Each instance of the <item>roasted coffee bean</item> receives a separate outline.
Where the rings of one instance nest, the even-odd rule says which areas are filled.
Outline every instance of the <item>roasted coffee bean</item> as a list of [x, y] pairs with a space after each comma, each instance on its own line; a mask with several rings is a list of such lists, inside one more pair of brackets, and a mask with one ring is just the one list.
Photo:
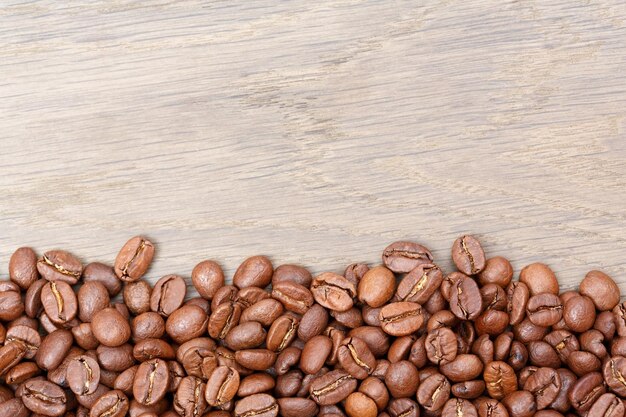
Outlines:
[[233, 283], [237, 288], [256, 287], [263, 288], [270, 284], [273, 273], [273, 267], [271, 262], [266, 256], [252, 256], [254, 257], [247, 258], [238, 268], [233, 278]]
[[322, 334], [328, 323], [329, 317], [328, 311], [319, 304], [314, 304], [301, 318], [297, 333], [298, 337], [305, 342], [318, 335]]
[[482, 299], [479, 288], [473, 279], [465, 277], [456, 281], [454, 286], [451, 288], [450, 305], [450, 309], [460, 320], [472, 320], [478, 317], [482, 311]]
[[521, 282], [527, 285], [531, 296], [543, 293], [549, 293], [558, 295], [559, 291], [559, 286], [554, 272], [546, 265], [542, 263], [533, 263], [523, 268], [520, 274], [520, 282]]
[[509, 415], [507, 410], [503, 404], [497, 400], [482, 397], [474, 401], [477, 409], [478, 417], [508, 417]]
[[9, 276], [11, 280], [25, 290], [29, 288], [33, 283], [39, 279], [39, 274], [37, 268], [37, 256], [33, 249], [29, 247], [23, 247], [16, 250], [12, 255], [9, 262]]
[[444, 327], [429, 332], [426, 338], [425, 343], [426, 354], [431, 362], [437, 365], [443, 365], [452, 361], [456, 358], [458, 346], [456, 336], [451, 329]]
[[343, 340], [338, 350], [338, 359], [341, 366], [344, 369], [357, 379], [365, 379], [368, 375], [372, 373], [376, 365], [376, 360], [374, 356], [366, 343], [357, 337], [349, 337]]
[[409, 356], [412, 346], [416, 339], [416, 337], [412, 335], [397, 338], [391, 345], [387, 353], [387, 357], [389, 361], [393, 363], [397, 362], [401, 360], [407, 360]]
[[556, 351], [562, 361], [567, 361], [568, 356], [573, 352], [580, 349], [579, 341], [573, 334], [568, 331], [564, 330], [556, 330], [551, 332], [544, 337], [544, 341], [550, 344]]
[[429, 314], [434, 314], [438, 312], [448, 308], [447, 300], [444, 298], [440, 289], [436, 289], [433, 294], [426, 302], [423, 306]]
[[102, 283], [95, 281], [91, 281], [83, 284], [79, 290], [77, 298], [79, 315], [78, 316], [82, 322], [91, 322], [92, 319], [96, 312], [108, 307], [110, 300], [108, 291]]
[[0, 417], [27, 417], [31, 415], [30, 410], [25, 406], [20, 398], [11, 398], [4, 402], [0, 403]]
[[46, 416], [59, 416], [65, 413], [67, 405], [67, 398], [65, 392], [58, 386], [52, 382], [41, 380], [30, 380], [24, 383], [21, 398], [25, 406], [33, 412]]
[[[580, 345], [582, 350], [589, 352], [602, 359], [608, 355], [606, 347], [604, 344], [605, 338], [603, 334], [597, 330], [594, 329], [586, 331], [579, 336], [580, 340]], [[626, 339], [623, 340], [626, 342]]]
[[337, 369], [329, 372], [313, 380], [310, 386], [310, 396], [318, 405], [329, 405], [336, 404], [348, 397], [351, 393], [355, 391], [357, 386], [357, 380], [344, 370]]
[[391, 400], [389, 405], [387, 409], [389, 416], [394, 417], [419, 417], [420, 413], [418, 404], [414, 401], [408, 398], [400, 398]]
[[87, 350], [91, 349], [95, 349], [99, 345], [99, 341], [95, 337], [92, 330], [90, 323], [81, 323], [80, 325], [72, 327], [71, 331], [75, 342], [82, 348]]
[[474, 399], [480, 396], [485, 390], [485, 382], [481, 380], [472, 380], [468, 381], [457, 383], [451, 386], [451, 394], [458, 398], [469, 399]]
[[433, 259], [431, 252], [425, 247], [414, 242], [404, 241], [398, 241], [391, 244], [384, 249], [382, 256], [382, 260], [385, 266], [395, 273], [405, 273], [409, 272], [418, 266], [425, 263], [430, 264]]
[[241, 304], [244, 309], [249, 307], [258, 302], [264, 299], [270, 298], [270, 293], [262, 288], [254, 287], [246, 287], [239, 290], [236, 297], [235, 301]]
[[[572, 406], [579, 412], [584, 412], [589, 410], [593, 404], [600, 396], [606, 392], [602, 375], [598, 372], [593, 372], [583, 376], [576, 381], [569, 391], [568, 398]], [[612, 388], [609, 382], [606, 383]]]
[[60, 365], [72, 345], [73, 339], [72, 333], [67, 330], [60, 329], [53, 332], [44, 337], [35, 356], [35, 360], [39, 367], [48, 371], [53, 370]]
[[301, 352], [300, 361], [300, 369], [307, 374], [317, 374], [324, 365], [332, 349], [333, 344], [331, 339], [324, 335], [317, 335], [306, 342]]
[[153, 359], [140, 364], [135, 375], [133, 386], [133, 395], [135, 399], [142, 404], [147, 405], [152, 405], [163, 398], [167, 392], [169, 387], [170, 378], [169, 369], [167, 363], [161, 359]]
[[495, 361], [486, 365], [484, 369], [483, 376], [489, 396], [495, 399], [500, 400], [518, 389], [517, 378], [514, 369], [506, 363], [501, 361]]
[[37, 331], [30, 327], [23, 325], [15, 325], [17, 326], [10, 327], [6, 333], [4, 342], [5, 344], [16, 343], [21, 344], [25, 347], [24, 358], [31, 359], [35, 356], [41, 344], [41, 336]]
[[275, 385], [275, 379], [270, 375], [266, 373], [254, 373], [242, 379], [237, 392], [237, 396], [244, 397], [255, 394], [260, 393], [266, 392], [270, 392], [274, 389]]
[[387, 388], [382, 380], [376, 377], [367, 377], [360, 385], [358, 391], [366, 395], [373, 400], [376, 406], [379, 411], [385, 409], [389, 401], [390, 396]]
[[451, 387], [449, 382], [446, 377], [438, 373], [435, 373], [422, 381], [417, 390], [417, 402], [429, 412], [435, 412], [443, 408], [444, 404], [449, 400]]
[[480, 284], [484, 286], [490, 284], [495, 284], [503, 288], [507, 287], [511, 281], [513, 274], [513, 268], [508, 260], [500, 256], [496, 256], [487, 260], [484, 269], [479, 273], [478, 278]]
[[235, 351], [235, 360], [242, 366], [250, 370], [263, 371], [273, 366], [276, 360], [276, 353], [267, 349], [246, 349], [246, 350]]
[[570, 403], [568, 398], [568, 394], [572, 386], [573, 386], [577, 379], [575, 374], [567, 369], [563, 368], [556, 370], [561, 380], [561, 389], [557, 395], [556, 399], [552, 403], [550, 407], [562, 413], [566, 412], [570, 407]]
[[601, 362], [599, 358], [593, 354], [589, 352], [581, 351], [576, 351], [568, 356], [567, 363], [568, 366], [576, 375], [581, 376], [591, 372], [601, 371]]
[[139, 279], [140, 280], [129, 282], [124, 285], [123, 296], [124, 302], [132, 314], [137, 315], [150, 311], [150, 302], [152, 290], [151, 286], [147, 281]]
[[186, 285], [184, 280], [182, 277], [175, 275], [166, 275], [157, 281], [153, 289], [150, 299], [150, 308], [151, 310], [160, 314], [166, 318], [182, 305], [184, 299], [186, 294]]
[[565, 303], [563, 309], [563, 319], [570, 330], [577, 332], [583, 332], [592, 328], [595, 321], [595, 306], [589, 297], [583, 296], [574, 296]]
[[62, 281], [72, 285], [77, 283], [81, 276], [83, 267], [81, 262], [74, 256], [68, 252], [60, 250], [52, 250], [45, 253], [37, 263], [37, 269], [41, 276], [51, 282], [58, 281]]
[[101, 396], [95, 403], [91, 409], [90, 413], [90, 417], [124, 417], [129, 410], [129, 400], [123, 392], [116, 390], [112, 390]]
[[375, 402], [370, 398], [366, 395], [360, 392], [354, 392], [346, 398], [344, 407], [348, 416], [353, 417], [376, 417], [378, 414], [378, 410]]
[[273, 286], [271, 296], [281, 302], [287, 310], [291, 311], [298, 314], [304, 314], [313, 305], [314, 301], [313, 296], [309, 290], [309, 289], [299, 284], [292, 282], [287, 281], [283, 282], [278, 282]]
[[476, 355], [470, 354], [460, 354], [452, 361], [440, 366], [441, 373], [445, 375], [449, 379], [454, 382], [462, 382], [474, 379], [483, 372], [483, 365], [480, 359]]
[[532, 365], [540, 367], [547, 367], [556, 368], [560, 367], [561, 363], [560, 359], [554, 348], [546, 342], [542, 341], [532, 341], [527, 344], [529, 360]]
[[294, 347], [288, 347], [279, 353], [276, 361], [274, 367], [278, 375], [282, 375], [289, 371], [291, 367], [296, 365], [300, 360], [302, 350], [298, 348]]
[[521, 322], [513, 327], [513, 331], [516, 339], [522, 343], [527, 343], [533, 341], [538, 341], [543, 339], [548, 332], [549, 328], [535, 325], [527, 318]]
[[516, 391], [509, 394], [502, 400], [502, 404], [506, 407], [510, 417], [531, 417], [536, 413], [537, 407], [532, 393], [524, 390]]
[[[43, 306], [41, 300], [41, 294], [43, 287], [49, 282], [44, 279], [39, 279], [29, 286], [26, 292], [24, 299], [24, 311], [28, 317], [34, 318], [38, 316], [41, 312], [43, 310]], [[4, 310], [6, 307], [3, 306], [0, 310]], [[9, 297], [9, 301], [12, 299]], [[1, 296], [0, 300], [2, 300]]]
[[363, 320], [361, 312], [359, 308], [354, 307], [344, 312], [331, 311], [330, 315], [335, 319], [336, 324], [344, 326], [351, 329], [359, 327], [363, 325]]
[[560, 376], [556, 370], [552, 368], [542, 367], [527, 378], [524, 384], [523, 389], [530, 392], [534, 395], [537, 409], [540, 410], [549, 406], [556, 398], [561, 388], [561, 383]]
[[237, 402], [234, 409], [234, 417], [276, 417], [278, 414], [279, 406], [275, 398], [267, 394], [256, 394], [242, 399]]
[[133, 340], [138, 341], [151, 338], [157, 339], [162, 337], [165, 332], [165, 321], [160, 314], [153, 312], [145, 312], [133, 318], [131, 325], [131, 332]]
[[113, 347], [120, 346], [124, 344], [130, 339], [131, 333], [130, 325], [125, 317], [115, 308], [106, 308], [96, 313], [93, 318], [91, 324], [93, 333], [100, 343], [106, 346]]
[[237, 296], [239, 291], [236, 286], [230, 285], [226, 285], [217, 290], [211, 302], [211, 311], [215, 311], [218, 306], [225, 303], [235, 302], [237, 300]]
[[563, 307], [558, 296], [550, 293], [543, 293], [531, 296], [527, 304], [527, 316], [533, 324], [544, 327], [551, 326], [559, 322], [563, 316]]
[[625, 411], [625, 407], [623, 401], [611, 393], [606, 393], [599, 397], [592, 406], [589, 410], [587, 415], [590, 417], [620, 417], [624, 416]]
[[486, 310], [477, 318], [474, 325], [478, 334], [481, 335], [485, 334], [494, 335], [500, 334], [505, 331], [509, 323], [509, 317], [506, 312], [497, 310]]
[[445, 404], [442, 410], [442, 417], [461, 417], [459, 416], [468, 417], [478, 417], [477, 410], [475, 406], [469, 401], [465, 399], [457, 398], [450, 398]]
[[219, 264], [216, 261], [206, 260], [197, 264], [194, 268], [191, 274], [192, 283], [194, 287], [200, 295], [202, 297], [208, 300], [212, 300], [216, 293], [225, 283], [225, 279], [223, 271]]
[[511, 282], [507, 289], [507, 311], [510, 317], [510, 324], [515, 325], [519, 324], [524, 319], [527, 305], [530, 296], [530, 292], [527, 285], [522, 282]]
[[609, 388], [614, 392], [623, 397], [626, 396], [626, 358], [619, 356], [614, 356], [604, 363], [603, 372], [604, 379]]
[[475, 237], [468, 235], [459, 238], [455, 241], [452, 247], [452, 259], [459, 271], [467, 275], [474, 275], [479, 273], [485, 268], [486, 261], [484, 252], [480, 243]]
[[138, 361], [142, 362], [157, 358], [168, 360], [175, 358], [175, 352], [172, 346], [164, 340], [160, 339], [144, 339], [136, 343], [133, 348], [133, 357]]
[[385, 382], [391, 395], [396, 398], [411, 397], [416, 394], [417, 387], [419, 384], [419, 374], [415, 365], [408, 361], [400, 361], [390, 365], [385, 375]]
[[123, 281], [130, 282], [140, 279], [147, 271], [152, 261], [155, 249], [152, 243], [148, 240], [140, 236], [136, 236], [127, 241], [118, 254], [115, 261], [114, 270], [118, 278]]
[[111, 371], [119, 372], [123, 371], [134, 364], [135, 362], [133, 355], [133, 347], [129, 344], [125, 344], [117, 347], [109, 347], [105, 345], [100, 345], [97, 349], [97, 355], [98, 361], [102, 368]]
[[279, 282], [294, 282], [303, 286], [308, 287], [310, 286], [312, 279], [311, 273], [305, 268], [301, 266], [297, 265], [288, 264], [284, 264], [277, 267], [274, 271], [272, 278], [272, 285], [273, 285]]
[[276, 382], [276, 387], [275, 391], [278, 397], [289, 397], [297, 395], [302, 386], [304, 375], [299, 369], [293, 369], [283, 374], [278, 376]]
[[173, 401], [174, 409], [179, 415], [187, 417], [199, 417], [207, 410], [207, 403], [204, 395], [206, 387], [202, 380], [193, 376], [187, 376], [181, 380]]
[[192, 305], [184, 305], [170, 314], [166, 322], [166, 332], [175, 342], [181, 344], [194, 338], [202, 336], [207, 329], [208, 317], [206, 313], [202, 308]]
[[80, 395], [93, 394], [97, 388], [100, 381], [100, 367], [98, 363], [94, 358], [84, 355], [82, 355], [69, 362], [66, 373], [68, 386], [75, 394]]
[[47, 315], [55, 324], [60, 325], [67, 323], [76, 317], [78, 310], [78, 304], [76, 295], [68, 283], [61, 281], [50, 281], [42, 288], [41, 297], [41, 301]]
[[240, 385], [240, 377], [238, 372], [233, 368], [225, 366], [218, 366], [213, 372], [207, 382], [206, 389], [204, 393], [205, 398], [208, 404], [213, 407], [220, 406], [232, 400], [236, 395]]
[[226, 336], [225, 342], [228, 347], [234, 350], [240, 350], [254, 348], [261, 346], [266, 338], [266, 332], [259, 322], [250, 321], [248, 322], [241, 323], [230, 330]]
[[[251, 321], [256, 321], [260, 323], [265, 327], [270, 327], [275, 320], [283, 314], [284, 308], [280, 302], [274, 299], [269, 298], [267, 299], [261, 300], [246, 308], [241, 314], [240, 323]], [[323, 311], [328, 314], [326, 310]]]
[[381, 310], [379, 316], [382, 329], [388, 334], [395, 336], [404, 336], [416, 332], [422, 325], [424, 321], [423, 311], [419, 304], [410, 302], [395, 302], [385, 305]]
[[102, 283], [108, 291], [110, 297], [116, 296], [122, 289], [122, 282], [116, 275], [113, 267], [99, 262], [94, 262], [86, 265], [83, 271], [82, 278], [84, 283], [94, 281]]
[[277, 400], [281, 416], [286, 417], [313, 417], [317, 415], [319, 409], [316, 403], [310, 399], [304, 398], [290, 397], [292, 398], [280, 398]]
[[363, 276], [358, 283], [358, 297], [361, 302], [371, 307], [376, 308], [381, 307], [393, 297], [396, 285], [396, 280], [392, 271], [383, 266], [377, 266], [367, 271]]
[[483, 301], [483, 305], [485, 310], [494, 310], [505, 311], [507, 307], [507, 298], [505, 290], [501, 286], [494, 284], [485, 284], [480, 289], [481, 296]]
[[607, 311], [611, 310], [619, 303], [620, 297], [620, 290], [619, 288], [613, 279], [601, 271], [594, 270], [589, 272], [581, 282], [579, 287], [579, 291], [581, 295], [589, 297], [593, 302], [597, 310], [602, 311]]
[[399, 283], [396, 293], [396, 299], [403, 301], [415, 302], [420, 304], [424, 304], [440, 286], [443, 280], [443, 274], [438, 266], [431, 264], [423, 264], [418, 266], [407, 274]]
[[224, 339], [230, 330], [238, 324], [241, 316], [242, 309], [239, 303], [230, 302], [219, 305], [210, 315], [207, 328], [210, 336], [216, 339]]
[[41, 370], [36, 363], [32, 362], [22, 362], [12, 367], [5, 375], [5, 380], [7, 384], [19, 384], [40, 374]]
[[292, 341], [296, 338], [299, 323], [299, 319], [293, 314], [284, 314], [274, 321], [269, 329], [267, 334], [266, 345], [268, 349], [273, 351], [278, 352], [289, 346]]
[[344, 277], [340, 275], [329, 272], [325, 272], [313, 279], [311, 286], [311, 291], [317, 303], [331, 310], [338, 311], [346, 311], [353, 307], [353, 300], [356, 295], [356, 286]]
[[138, 369], [138, 364], [127, 369], [119, 374], [114, 381], [113, 388], [120, 391], [124, 392], [127, 396], [132, 394], [134, 380]]
[[471, 348], [471, 353], [475, 354], [480, 358], [484, 365], [486, 365], [494, 360], [494, 344], [491, 340], [487, 334], [483, 334], [474, 341]]

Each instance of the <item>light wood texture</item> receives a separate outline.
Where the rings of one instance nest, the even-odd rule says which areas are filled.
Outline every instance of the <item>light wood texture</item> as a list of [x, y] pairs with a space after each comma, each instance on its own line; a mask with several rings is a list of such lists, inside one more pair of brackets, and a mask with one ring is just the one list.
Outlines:
[[277, 263], [297, 262], [316, 271], [340, 271], [352, 261], [380, 262], [380, 251], [392, 240], [411, 238], [433, 248], [437, 261], [450, 271], [449, 248], [458, 234], [473, 233], [480, 237], [489, 255], [507, 255], [518, 272], [525, 263], [543, 261], [554, 267], [564, 288], [573, 288], [589, 269], [602, 268], [626, 287], [626, 3], [622, 0], [489, 1], [485, 0], [360, 1], [356, 0], [284, 1], [178, 1], [156, 0], [30, 1], [4, 0], [0, 9], [0, 276], [6, 277], [9, 256], [16, 247], [29, 244], [41, 252], [51, 248], [66, 248], [84, 259], [111, 262], [128, 236], [143, 233], [155, 241], [159, 252], [148, 277], [153, 280], [169, 272], [188, 276], [195, 263], [206, 258], [219, 259], [230, 276], [244, 257], [264, 252]]

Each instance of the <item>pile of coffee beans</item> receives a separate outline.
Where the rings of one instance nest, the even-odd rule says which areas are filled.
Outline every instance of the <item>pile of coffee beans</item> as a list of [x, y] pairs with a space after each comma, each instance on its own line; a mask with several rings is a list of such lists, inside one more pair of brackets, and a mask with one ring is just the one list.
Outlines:
[[56, 416], [87, 417], [277, 417], [310, 417], [314, 416], [387, 417], [624, 417], [626, 393], [626, 303], [620, 304], [620, 289], [610, 277], [599, 271], [588, 272], [577, 290], [560, 293], [556, 276], [546, 264], [534, 263], [522, 269], [516, 282], [510, 261], [500, 256], [487, 258], [477, 238], [463, 235], [453, 243], [451, 253], [457, 271], [444, 272], [435, 262], [429, 249], [415, 242], [397, 241], [383, 250], [381, 265], [350, 264], [342, 274], [328, 271], [314, 277], [303, 266], [291, 265], [274, 266], [266, 256], [254, 256], [243, 261], [227, 286], [223, 271], [215, 261], [202, 261], [191, 271], [191, 282], [199, 295], [190, 299], [186, 280], [178, 275], [165, 275], [152, 286], [144, 277], [154, 256], [154, 244], [140, 236], [126, 242], [112, 266], [100, 263], [85, 264], [67, 251], [51, 250], [38, 257], [32, 248], [18, 248], [9, 261], [9, 279], [0, 283], [0, 417]]

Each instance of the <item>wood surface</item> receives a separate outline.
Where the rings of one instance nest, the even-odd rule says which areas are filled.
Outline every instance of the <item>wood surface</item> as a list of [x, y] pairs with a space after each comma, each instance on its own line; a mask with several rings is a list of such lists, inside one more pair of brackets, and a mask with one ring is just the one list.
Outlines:
[[438, 263], [450, 272], [450, 245], [460, 233], [477, 234], [489, 254], [509, 256], [518, 272], [527, 262], [544, 261], [554, 268], [564, 288], [573, 288], [589, 269], [600, 268], [615, 277], [626, 295], [626, 7], [624, 0], [526, 0], [512, 1], [462, 0], [179, 1], [95, 0], [89, 1], [3, 0], [0, 12], [0, 277], [6, 278], [9, 255], [19, 246], [31, 245], [40, 253], [52, 248], [67, 248], [85, 261], [111, 261], [129, 236], [143, 233], [155, 241], [159, 253], [147, 277], [152, 281], [169, 272], [188, 276], [197, 261], [217, 258], [230, 276], [245, 257], [263, 252], [277, 263], [302, 263], [314, 271], [340, 271], [352, 261], [380, 262], [380, 251], [394, 239], [412, 239], [431, 247]]

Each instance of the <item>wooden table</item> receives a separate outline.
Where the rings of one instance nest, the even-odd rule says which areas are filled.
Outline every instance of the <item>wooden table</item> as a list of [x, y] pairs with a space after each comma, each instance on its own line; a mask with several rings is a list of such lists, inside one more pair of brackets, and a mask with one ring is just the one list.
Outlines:
[[276, 263], [297, 262], [317, 271], [340, 271], [352, 261], [380, 262], [380, 251], [394, 239], [414, 239], [432, 248], [438, 262], [450, 271], [449, 250], [453, 239], [464, 232], [479, 235], [489, 255], [509, 256], [517, 270], [527, 263], [542, 260], [554, 267], [564, 288], [573, 288], [589, 269], [602, 268], [626, 286], [626, 7], [624, 0], [420, 1], [297, 0], [291, 1], [174, 1], [96, 0], [87, 2], [4, 0], [0, 12], [0, 275], [6, 277], [9, 254], [20, 245], [31, 245], [40, 252], [61, 246], [85, 259], [111, 262], [127, 237], [143, 233], [155, 241], [159, 251], [148, 278], [153, 279], [170, 272], [188, 276], [194, 264], [207, 257], [219, 260], [230, 275], [242, 259], [255, 253], [269, 254]]

